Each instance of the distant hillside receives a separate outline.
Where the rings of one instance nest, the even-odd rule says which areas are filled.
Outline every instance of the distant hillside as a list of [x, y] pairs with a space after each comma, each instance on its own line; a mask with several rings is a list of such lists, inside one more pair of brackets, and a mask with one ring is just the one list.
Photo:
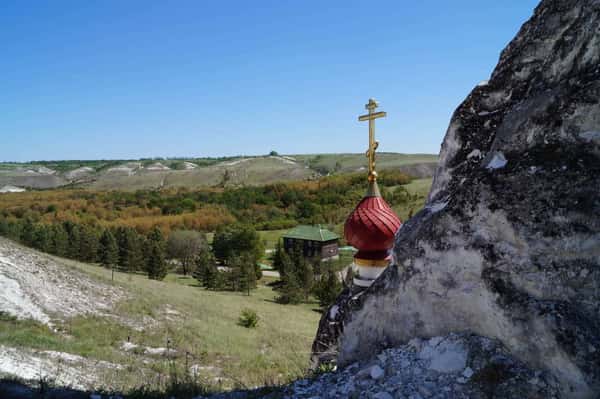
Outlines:
[[[186, 187], [191, 188], [215, 186], [258, 185], [287, 181], [308, 180], [329, 174], [354, 172], [364, 170], [366, 166], [365, 154], [303, 154], [287, 156], [271, 155], [267, 156], [173, 159], [109, 160], [69, 161], [48, 161], [29, 163], [0, 163], [0, 187], [11, 186], [33, 189], [43, 189], [63, 187], [72, 187], [109, 190], [130, 190], [172, 187]], [[415, 154], [381, 153], [378, 157], [377, 164], [379, 169], [398, 169], [416, 178], [431, 177], [437, 164], [437, 156], [428, 154]]]

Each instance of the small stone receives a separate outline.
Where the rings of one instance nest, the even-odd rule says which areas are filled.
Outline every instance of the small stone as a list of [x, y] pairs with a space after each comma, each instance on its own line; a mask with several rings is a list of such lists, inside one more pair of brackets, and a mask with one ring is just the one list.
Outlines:
[[370, 373], [371, 378], [375, 380], [378, 380], [384, 377], [385, 374], [383, 369], [380, 366], [376, 365], [371, 368]]
[[463, 372], [462, 375], [467, 379], [469, 379], [474, 373], [474, 372], [470, 367], [466, 367]]
[[376, 399], [395, 399], [389, 393], [385, 391], [382, 391], [377, 393], [371, 398]]
[[468, 380], [463, 377], [458, 377], [456, 381], [461, 384], [465, 384], [467, 381]]
[[356, 373], [355, 377], [361, 379], [361, 378], [365, 378], [370, 375], [371, 369], [371, 367], [367, 367], [361, 370]]
[[386, 384], [391, 387], [395, 387], [403, 385], [402, 384], [402, 379], [400, 376], [396, 375], [391, 377], [386, 381]]
[[432, 394], [432, 392], [426, 387], [422, 385], [417, 388], [420, 394], [424, 396], [423, 397], [427, 398], [431, 396]]

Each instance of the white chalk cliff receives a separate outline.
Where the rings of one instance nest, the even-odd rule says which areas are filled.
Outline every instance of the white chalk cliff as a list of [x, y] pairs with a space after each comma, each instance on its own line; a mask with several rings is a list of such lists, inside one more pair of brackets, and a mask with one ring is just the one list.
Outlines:
[[427, 338], [457, 332], [469, 332], [501, 341], [513, 357], [533, 368], [543, 370], [558, 378], [562, 397], [596, 398], [600, 391], [600, 0], [543, 0], [512, 42], [504, 50], [490, 80], [475, 87], [453, 115], [442, 146], [440, 162], [426, 208], [405, 223], [397, 234], [393, 265], [365, 292], [347, 290], [340, 297], [333, 312], [324, 313], [313, 348], [315, 362], [336, 361], [340, 366], [368, 357], [384, 348], [405, 344], [415, 337]]

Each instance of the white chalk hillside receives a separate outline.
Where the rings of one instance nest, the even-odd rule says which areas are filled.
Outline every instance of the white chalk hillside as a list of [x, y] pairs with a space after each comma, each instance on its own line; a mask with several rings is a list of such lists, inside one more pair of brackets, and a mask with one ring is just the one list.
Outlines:
[[10, 314], [22, 319], [34, 319], [43, 323], [50, 324], [52, 319], [67, 317], [83, 314], [103, 314], [109, 311], [116, 302], [124, 297], [123, 293], [114, 287], [95, 281], [76, 270], [67, 268], [64, 264], [60, 264], [52, 257], [23, 247], [0, 237], [0, 311]]

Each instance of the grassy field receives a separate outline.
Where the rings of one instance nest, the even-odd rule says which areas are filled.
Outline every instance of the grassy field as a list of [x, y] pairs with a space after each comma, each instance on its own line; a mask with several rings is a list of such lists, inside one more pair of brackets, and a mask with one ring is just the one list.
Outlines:
[[[337, 170], [342, 172], [355, 171], [362, 167], [366, 167], [366, 156], [362, 153], [357, 154], [314, 154], [292, 155], [295, 159], [308, 165], [314, 169], [320, 169], [332, 171], [336, 171], [337, 164]], [[411, 154], [389, 153], [377, 153], [377, 166], [379, 170], [396, 168], [407, 165], [423, 163], [437, 162], [438, 159], [437, 155], [429, 154]]]
[[432, 178], [426, 178], [424, 179], [417, 179], [405, 186], [404, 186], [409, 193], [415, 197], [407, 204], [394, 207], [394, 210], [403, 221], [408, 219], [409, 214], [414, 214], [418, 211], [423, 208], [432, 183]]
[[[171, 274], [162, 282], [152, 281], [141, 275], [131, 275], [116, 272], [114, 284], [121, 287], [130, 297], [120, 303], [111, 315], [101, 316], [76, 317], [57, 324], [54, 330], [33, 321], [19, 321], [0, 316], [0, 343], [9, 346], [61, 351], [124, 365], [124, 369], [112, 371], [103, 377], [108, 388], [120, 389], [153, 383], [147, 375], [165, 375], [175, 367], [180, 373], [194, 364], [208, 369], [205, 377], [208, 383], [215, 385], [220, 379], [223, 388], [235, 386], [251, 386], [286, 382], [305, 374], [308, 366], [310, 349], [320, 315], [316, 303], [297, 305], [282, 305], [275, 303], [276, 293], [263, 280], [250, 296], [228, 292], [211, 292], [199, 287], [193, 278]], [[178, 351], [175, 359], [169, 360], [162, 356], [150, 356], [135, 351], [125, 352], [120, 347], [128, 339], [139, 346], [173, 348]], [[110, 271], [97, 266], [56, 258], [67, 267], [79, 270], [101, 281], [110, 282]], [[242, 308], [250, 308], [258, 313], [260, 319], [257, 329], [248, 329], [237, 324]]]

